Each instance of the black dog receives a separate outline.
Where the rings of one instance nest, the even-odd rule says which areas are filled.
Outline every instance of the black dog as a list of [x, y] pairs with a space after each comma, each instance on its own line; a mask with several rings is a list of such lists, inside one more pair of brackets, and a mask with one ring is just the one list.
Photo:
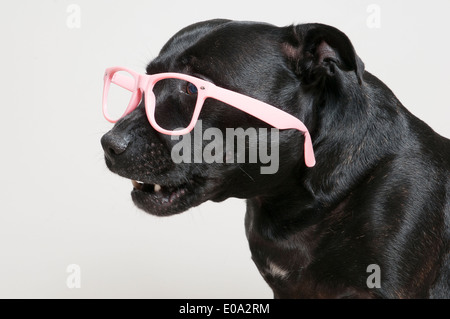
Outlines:
[[[247, 198], [246, 229], [253, 260], [264, 278], [273, 290], [275, 298], [450, 298], [450, 260], [449, 256], [450, 220], [450, 140], [440, 136], [428, 126], [405, 109], [388, 87], [367, 71], [346, 35], [332, 27], [319, 24], [306, 24], [281, 28], [266, 24], [220, 20], [212, 20], [191, 25], [174, 35], [147, 68], [147, 74], [175, 72], [193, 75], [210, 81], [221, 87], [245, 94], [275, 106], [295, 116], [305, 124], [311, 132], [317, 163], [313, 168], [306, 167], [303, 158], [303, 134], [293, 130], [280, 130], [279, 148], [280, 168], [274, 175], [260, 174], [260, 163], [219, 164], [193, 163], [175, 164], [171, 158], [171, 149], [176, 141], [154, 130], [149, 123], [142, 103], [137, 109], [120, 120], [102, 139], [107, 166], [115, 173], [135, 181], [132, 197], [137, 206], [153, 215], [166, 216], [182, 212], [207, 200], [222, 201], [230, 197]], [[224, 130], [228, 127], [270, 127], [266, 123], [214, 99], [207, 99], [201, 114], [203, 128], [214, 127]], [[379, 267], [380, 286], [369, 286], [370, 264]], [[182, 108], [174, 92], [164, 92], [165, 99], [157, 102]], [[171, 112], [168, 116], [175, 122], [183, 121], [184, 112]], [[258, 147], [249, 140], [248, 147]]]

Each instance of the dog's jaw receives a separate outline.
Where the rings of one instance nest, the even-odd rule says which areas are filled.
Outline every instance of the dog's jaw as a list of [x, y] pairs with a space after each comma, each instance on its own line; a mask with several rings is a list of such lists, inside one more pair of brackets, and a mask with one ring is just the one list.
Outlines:
[[133, 181], [133, 189], [131, 193], [132, 199], [136, 206], [148, 213], [157, 216], [169, 216], [183, 212], [194, 206], [196, 206], [207, 200], [206, 193], [202, 191], [206, 184], [199, 178], [192, 178], [185, 182], [170, 186], [157, 184], [144, 183]]

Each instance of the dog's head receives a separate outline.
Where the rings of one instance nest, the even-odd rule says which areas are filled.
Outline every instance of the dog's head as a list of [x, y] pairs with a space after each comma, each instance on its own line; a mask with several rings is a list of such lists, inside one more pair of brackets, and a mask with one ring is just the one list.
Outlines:
[[[268, 24], [230, 21], [226, 20], [211, 20], [192, 25], [175, 34], [162, 49], [158, 57], [147, 65], [147, 74], [174, 72], [191, 75], [211, 82], [218, 86], [244, 94], [277, 107], [301, 120], [308, 128], [313, 138], [321, 128], [321, 110], [317, 110], [317, 100], [336, 96], [342, 86], [360, 86], [364, 68], [347, 37], [335, 28], [318, 24], [308, 24], [279, 28]], [[195, 161], [176, 164], [173, 159], [173, 147], [181, 142], [153, 129], [147, 118], [143, 99], [142, 103], [131, 113], [119, 120], [111, 130], [102, 139], [106, 162], [110, 170], [133, 181], [132, 199], [137, 206], [154, 215], [165, 216], [179, 213], [208, 200], [220, 201], [230, 197], [247, 198], [283, 193], [293, 185], [299, 183], [307, 168], [303, 160], [303, 134], [294, 130], [283, 130], [279, 132], [278, 143], [270, 143], [276, 150], [278, 164], [273, 174], [261, 174], [262, 160], [229, 163], [230, 161], [208, 163]], [[202, 130], [217, 128], [226, 135], [226, 128], [268, 128], [270, 133], [270, 126], [260, 120], [215, 99], [206, 99], [200, 115]], [[181, 89], [165, 88], [157, 102], [163, 104], [168, 113], [163, 116], [174, 128], [189, 120], [183, 109], [183, 100], [177, 97]], [[206, 146], [209, 141], [204, 138], [200, 142], [192, 140], [192, 152]], [[246, 150], [259, 148], [258, 141], [250, 138], [246, 140]], [[235, 150], [225, 150], [223, 157], [235, 157]], [[275, 138], [265, 136], [270, 140]]]

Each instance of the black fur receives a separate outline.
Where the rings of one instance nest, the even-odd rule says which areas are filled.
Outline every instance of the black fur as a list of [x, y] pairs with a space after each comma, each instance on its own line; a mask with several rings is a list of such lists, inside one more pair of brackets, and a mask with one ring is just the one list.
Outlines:
[[[191, 74], [274, 105], [302, 120], [311, 132], [317, 163], [314, 168], [306, 168], [303, 159], [303, 137], [299, 132], [288, 130], [280, 132], [280, 169], [275, 175], [260, 175], [259, 164], [173, 164], [170, 155], [171, 146], [176, 142], [154, 130], [149, 124], [142, 105], [121, 120], [102, 139], [107, 165], [113, 172], [128, 178], [143, 181], [148, 189], [157, 182], [169, 193], [175, 189], [185, 188], [188, 194], [171, 204], [158, 204], [149, 190], [133, 190], [132, 196], [137, 206], [154, 215], [165, 216], [182, 212], [207, 200], [220, 201], [230, 197], [247, 198], [246, 229], [253, 260], [277, 298], [450, 298], [449, 224], [450, 220], [450, 141], [436, 133], [428, 126], [405, 109], [388, 87], [364, 69], [364, 65], [346, 35], [333, 27], [319, 24], [306, 24], [279, 28], [268, 24], [222, 20], [212, 20], [195, 24], [182, 30], [169, 40], [160, 53], [147, 67], [147, 73], [176, 72]], [[268, 127], [265, 123], [213, 99], [208, 99], [202, 111], [203, 128], [212, 127]], [[182, 108], [183, 103], [167, 94], [165, 104], [178, 107], [180, 112], [167, 114], [173, 127], [186, 121]], [[370, 274], [366, 270], [371, 263], [381, 267], [381, 288], [368, 288], [366, 281]]]

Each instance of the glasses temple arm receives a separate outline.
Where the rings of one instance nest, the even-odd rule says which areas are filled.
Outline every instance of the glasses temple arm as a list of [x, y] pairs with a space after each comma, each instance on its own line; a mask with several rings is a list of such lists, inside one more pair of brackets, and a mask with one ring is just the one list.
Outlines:
[[135, 79], [128, 76], [123, 75], [118, 73], [115, 73], [112, 78], [111, 81], [113, 83], [131, 92], [133, 92], [135, 87]]
[[316, 162], [311, 137], [308, 130], [304, 134], [305, 141], [304, 144], [304, 155], [305, 163], [307, 167], [311, 167], [315, 166]]
[[306, 166], [312, 167], [316, 164], [311, 137], [307, 128], [300, 120], [290, 114], [283, 111], [273, 106], [266, 103], [245, 95], [225, 89], [215, 86], [210, 87], [213, 98], [223, 102], [243, 111], [279, 129], [296, 129], [302, 132], [305, 138], [304, 145], [304, 157]]

